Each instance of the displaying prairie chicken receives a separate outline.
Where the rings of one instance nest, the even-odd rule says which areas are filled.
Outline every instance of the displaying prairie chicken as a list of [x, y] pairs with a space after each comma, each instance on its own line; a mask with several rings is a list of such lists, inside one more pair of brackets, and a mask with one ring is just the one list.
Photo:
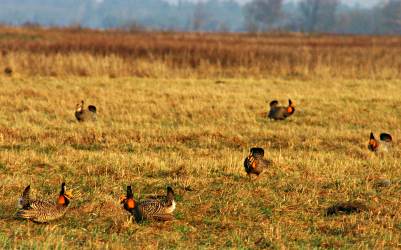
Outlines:
[[131, 186], [127, 186], [127, 196], [120, 196], [120, 203], [124, 205], [124, 209], [128, 211], [135, 219], [137, 223], [147, 220], [168, 221], [174, 219], [172, 214], [175, 209], [176, 205], [174, 198], [174, 193], [172, 187], [167, 187], [167, 195], [159, 199], [150, 199], [137, 202], [134, 199], [132, 191]]
[[270, 110], [268, 114], [268, 118], [270, 119], [279, 120], [283, 120], [292, 115], [295, 111], [295, 106], [293, 102], [289, 99], [289, 103], [287, 107], [282, 106], [278, 106], [278, 104], [279, 104], [277, 100], [274, 100], [270, 102]]
[[391, 149], [392, 143], [392, 138], [390, 134], [386, 133], [381, 133], [380, 136], [380, 141], [376, 139], [375, 138], [373, 132], [371, 132], [370, 135], [370, 139], [368, 145], [368, 149], [374, 152], [386, 152]]
[[264, 149], [262, 148], [251, 148], [250, 150], [250, 154], [245, 158], [244, 163], [244, 167], [247, 174], [250, 178], [254, 175], [259, 176], [265, 168], [269, 167], [272, 163], [272, 161], [270, 160], [264, 159]]
[[75, 114], [76, 119], [81, 122], [86, 121], [95, 121], [96, 119], [96, 107], [92, 105], [90, 105], [85, 109], [84, 105], [84, 101], [82, 100], [81, 102], [76, 105], [76, 109]]
[[61, 190], [57, 200], [57, 203], [55, 204], [51, 202], [39, 200], [30, 200], [30, 185], [27, 186], [23, 192], [22, 196], [19, 199], [19, 210], [16, 215], [17, 218], [22, 219], [26, 219], [31, 220], [38, 223], [45, 223], [61, 218], [66, 212], [72, 196], [71, 192], [66, 191], [65, 183], [61, 183]]

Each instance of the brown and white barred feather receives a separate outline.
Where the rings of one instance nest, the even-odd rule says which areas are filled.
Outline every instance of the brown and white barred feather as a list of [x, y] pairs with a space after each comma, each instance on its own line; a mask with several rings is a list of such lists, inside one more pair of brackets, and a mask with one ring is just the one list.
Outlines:
[[172, 213], [175, 208], [175, 202], [173, 201], [161, 200], [145, 200], [138, 203], [138, 209], [143, 218], [146, 219], [165, 220], [169, 220], [173, 219]]
[[167, 187], [167, 195], [163, 196], [158, 196], [158, 199], [153, 198], [137, 202], [134, 200], [131, 186], [127, 186], [127, 196], [120, 196], [120, 203], [124, 205], [124, 209], [128, 211], [135, 219], [139, 223], [145, 220], [153, 220], [164, 221], [173, 220], [173, 216], [172, 214], [175, 209], [176, 205], [174, 198], [174, 192], [171, 187]]
[[260, 167], [259, 160], [257, 159], [252, 155], [251, 155], [247, 157], [244, 162], [244, 166], [247, 174], [250, 175], [252, 174], [259, 175], [263, 170], [264, 169]]
[[252, 155], [249, 155], [246, 159], [245, 157], [244, 164], [245, 170], [248, 176], [249, 176], [253, 174], [259, 176], [265, 168], [268, 168], [272, 163], [272, 161], [271, 160], [267, 160], [265, 159], [261, 156], [256, 157]]
[[57, 205], [53, 203], [45, 201], [35, 200], [36, 201], [32, 201], [29, 205], [29, 208], [19, 210], [16, 215], [16, 217], [22, 219], [26, 219], [34, 221], [34, 222], [43, 223], [58, 219], [62, 217], [66, 212], [68, 208], [67, 206]]

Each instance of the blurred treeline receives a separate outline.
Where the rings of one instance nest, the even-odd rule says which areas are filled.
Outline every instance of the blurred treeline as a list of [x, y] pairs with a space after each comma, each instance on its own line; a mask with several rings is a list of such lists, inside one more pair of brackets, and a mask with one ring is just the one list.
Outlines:
[[233, 0], [210, 0], [199, 2], [179, 1], [175, 4], [160, 0], [68, 0], [64, 1], [54, 0], [0, 0], [0, 22], [9, 25], [77, 26], [96, 28], [120, 28], [132, 30], [142, 29], [157, 30], [238, 32], [242, 31], [255, 32], [274, 31], [281, 32], [317, 32], [350, 34], [401, 34], [401, 0], [395, 0], [381, 1], [376, 5], [369, 7], [365, 5], [348, 5], [347, 1], [331, 0], [306, 0], [294, 1], [272, 0], [254, 0], [242, 5]]

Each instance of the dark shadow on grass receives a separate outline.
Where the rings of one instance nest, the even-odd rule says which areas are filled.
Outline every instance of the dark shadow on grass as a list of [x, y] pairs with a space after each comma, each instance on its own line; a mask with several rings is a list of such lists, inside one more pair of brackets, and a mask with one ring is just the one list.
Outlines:
[[70, 146], [77, 150], [96, 151], [99, 151], [103, 149], [103, 146], [99, 144], [73, 144]]
[[359, 213], [363, 211], [367, 211], [368, 207], [364, 204], [362, 202], [354, 201], [350, 201], [348, 202], [340, 202], [335, 204], [331, 206], [326, 209], [325, 214], [327, 216], [332, 216], [340, 214], [346, 214]]
[[18, 144], [14, 145], [0, 145], [0, 151], [16, 151], [18, 152], [29, 148], [29, 146], [27, 145]]
[[29, 145], [20, 144], [17, 144], [13, 145], [0, 145], [0, 152], [3, 151], [11, 151], [20, 152], [26, 150], [30, 150], [28, 149], [34, 150], [40, 153], [49, 154], [53, 153], [58, 150], [57, 149], [56, 147], [48, 145], [46, 146], [42, 146], [37, 144]]

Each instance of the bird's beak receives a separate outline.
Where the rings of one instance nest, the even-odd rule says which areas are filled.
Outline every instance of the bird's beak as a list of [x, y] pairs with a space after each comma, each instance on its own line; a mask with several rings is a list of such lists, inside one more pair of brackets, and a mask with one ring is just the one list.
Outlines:
[[119, 197], [119, 201], [120, 203], [124, 203], [124, 201], [128, 198], [126, 196], [122, 195]]

